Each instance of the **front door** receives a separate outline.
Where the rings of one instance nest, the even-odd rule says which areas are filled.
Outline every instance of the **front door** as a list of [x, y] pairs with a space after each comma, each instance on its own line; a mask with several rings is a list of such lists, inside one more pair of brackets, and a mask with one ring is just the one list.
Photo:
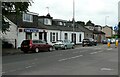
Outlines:
[[32, 32], [26, 32], [26, 39], [30, 39], [28, 40], [32, 39]]
[[39, 32], [39, 39], [42, 40], [42, 39], [43, 35], [42, 37], [43, 32]]
[[73, 41], [75, 45], [76, 43], [76, 34], [73, 34], [72, 32], [72, 43]]

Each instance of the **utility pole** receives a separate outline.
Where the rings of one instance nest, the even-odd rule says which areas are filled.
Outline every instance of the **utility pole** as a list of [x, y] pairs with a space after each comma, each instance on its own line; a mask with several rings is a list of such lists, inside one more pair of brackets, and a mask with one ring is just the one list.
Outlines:
[[49, 7], [45, 7], [47, 8], [48, 15], [49, 13]]
[[75, 28], [75, 1], [73, 0], [73, 41], [75, 44], [75, 36], [74, 32]]
[[107, 24], [107, 18], [110, 16], [105, 16], [105, 27]]

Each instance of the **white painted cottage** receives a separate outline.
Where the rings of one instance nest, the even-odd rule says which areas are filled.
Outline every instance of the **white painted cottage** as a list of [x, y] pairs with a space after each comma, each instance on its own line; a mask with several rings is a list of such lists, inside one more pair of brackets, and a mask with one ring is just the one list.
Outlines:
[[[39, 14], [30, 12], [28, 13], [24, 13], [17, 18], [16, 18], [15, 14], [8, 15], [7, 17], [12, 21], [11, 24], [13, 24], [13, 28], [11, 28], [11, 33], [7, 33], [13, 36], [10, 37], [16, 39], [17, 39], [17, 48], [19, 48], [23, 40], [28, 39], [39, 39], [44, 40], [51, 44], [52, 44], [58, 40], [62, 40], [67, 39], [75, 43], [76, 44], [81, 44], [83, 39], [84, 39], [85, 31], [82, 27], [82, 30], [79, 25], [75, 25], [74, 30], [73, 32], [73, 28], [72, 23], [73, 22], [64, 20], [57, 19], [53, 19], [48, 13], [47, 16], [39, 16], [37, 15]], [[15, 32], [12, 32], [13, 30]]]

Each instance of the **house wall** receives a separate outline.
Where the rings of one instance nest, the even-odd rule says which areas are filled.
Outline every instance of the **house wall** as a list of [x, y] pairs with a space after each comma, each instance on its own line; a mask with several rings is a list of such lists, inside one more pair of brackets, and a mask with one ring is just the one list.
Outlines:
[[26, 36], [25, 38], [25, 32], [18, 32], [18, 36], [17, 43], [17, 48], [19, 48], [23, 40], [25, 40]]
[[9, 31], [6, 31], [6, 34], [3, 34], [2, 32], [2, 39], [9, 42], [9, 43], [13, 44], [14, 48], [16, 47], [16, 43], [15, 40], [17, 40], [17, 26], [15, 24], [5, 17], [5, 21], [8, 22], [9, 22], [10, 26]]
[[33, 32], [32, 35], [32, 39], [34, 40], [38, 40], [39, 38], [39, 33], [37, 32], [38, 33]]
[[84, 26], [90, 30], [94, 30], [94, 27], [92, 26]]
[[[52, 30], [47, 30], [47, 42], [51, 44], [53, 43], [50, 41], [50, 34], [51, 32], [56, 33], [58, 33], [58, 40], [65, 40], [65, 38], [64, 34], [67, 33], [68, 37], [68, 40], [72, 41], [72, 34], [73, 32], [71, 31], [66, 31]], [[74, 32], [76, 34], [76, 43], [78, 44], [82, 43], [82, 41], [84, 38], [84, 32]], [[81, 33], [81, 42], [79, 42], [79, 36]], [[56, 38], [55, 39], [57, 42]]]
[[105, 32], [105, 37], [111, 37], [113, 33], [112, 34], [112, 29], [108, 27], [104, 27], [103, 30], [104, 34]]
[[91, 38], [93, 38], [93, 34], [91, 33], [86, 33], [85, 31], [85, 37], [86, 39]]
[[[73, 32], [71, 31], [67, 31], [53, 30], [46, 30], [47, 34], [47, 41], [49, 44], [53, 44], [50, 39], [51, 38], [50, 33], [52, 33], [50, 32], [55, 33], [55, 42], [58, 40], [65, 40], [65, 33], [69, 34], [68, 35], [68, 40], [72, 41], [72, 34]], [[24, 28], [22, 28], [23, 30], [23, 32], [18, 32], [17, 48], [18, 47], [19, 48], [22, 42], [22, 41], [26, 39], [26, 32], [24, 32]], [[84, 32], [74, 32], [76, 34], [76, 44], [81, 44], [83, 39], [84, 39]], [[32, 39], [36, 39], [39, 40], [39, 32], [32, 32]], [[81, 33], [81, 42], [78, 40], [80, 39], [79, 36]], [[58, 39], [56, 39], [56, 33], [58, 33]], [[40, 28], [39, 30], [41, 30]], [[35, 35], [36, 35], [36, 36], [35, 37]], [[44, 35], [43, 34], [43, 36], [44, 36]]]
[[[68, 33], [68, 40], [72, 41], [72, 33], [75, 33], [76, 35], [76, 44], [78, 44], [82, 43], [82, 41], [84, 38], [84, 32], [78, 32], [66, 31], [62, 31], [62, 40], [66, 39], [65, 38], [64, 34], [67, 33]], [[79, 36], [81, 33], [81, 42], [79, 42]]]
[[[58, 40], [60, 40], [60, 31], [58, 30], [47, 30], [47, 41], [49, 44], [53, 44], [52, 43], [50, 40], [50, 36], [51, 38], [50, 34], [51, 32], [54, 33], [58, 33]], [[55, 41], [57, 41], [57, 40], [55, 36]], [[56, 34], [54, 35], [56, 36]]]

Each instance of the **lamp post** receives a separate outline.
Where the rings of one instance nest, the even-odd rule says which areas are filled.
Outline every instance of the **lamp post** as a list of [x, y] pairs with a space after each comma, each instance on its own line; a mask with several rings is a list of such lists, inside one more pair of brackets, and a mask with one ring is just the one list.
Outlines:
[[75, 22], [75, 1], [73, 0], [73, 41], [75, 44], [75, 36], [74, 32]]
[[49, 13], [49, 7], [45, 7], [47, 8], [48, 15]]
[[109, 16], [105, 16], [105, 27], [107, 24], [107, 18], [109, 18]]

